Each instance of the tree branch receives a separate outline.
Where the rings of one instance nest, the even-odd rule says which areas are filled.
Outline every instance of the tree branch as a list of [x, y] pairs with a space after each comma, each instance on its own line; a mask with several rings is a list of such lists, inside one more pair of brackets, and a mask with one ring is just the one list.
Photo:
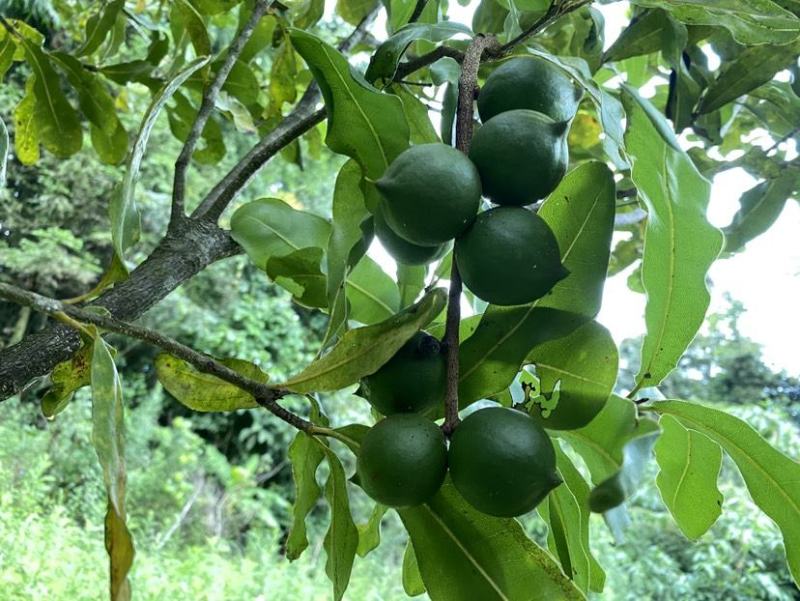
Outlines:
[[268, 0], [257, 0], [250, 17], [229, 47], [225, 60], [217, 72], [210, 86], [205, 90], [198, 113], [177, 160], [175, 165], [171, 213], [169, 225], [169, 231], [174, 231], [185, 218], [184, 207], [186, 174], [193, 152], [212, 113], [219, 93], [237, 60], [259, 21], [266, 11], [269, 4]]
[[495, 56], [499, 56], [507, 53], [516, 46], [542, 30], [560, 17], [592, 3], [594, 0], [553, 0], [553, 1], [545, 14], [526, 30], [505, 44], [499, 47]]
[[427, 4], [428, 0], [417, 0], [413, 11], [409, 19], [408, 23], [414, 23], [419, 19], [423, 12]]
[[[458, 395], [459, 373], [459, 348], [460, 304], [462, 292], [462, 282], [455, 258], [452, 263], [444, 340], [446, 351], [447, 384], [445, 399], [445, 421], [443, 427], [445, 434], [450, 436], [459, 423], [458, 411], [459, 407]], [[477, 80], [481, 57], [486, 50], [490, 51], [497, 46], [497, 40], [493, 37], [477, 36], [471, 43], [464, 56], [459, 80], [458, 101], [456, 121], [456, 148], [468, 155], [473, 133], [475, 92], [477, 88]]]
[[49, 316], [59, 318], [66, 315], [72, 328], [80, 328], [82, 323], [90, 323], [103, 329], [147, 342], [192, 365], [200, 371], [217, 377], [253, 395], [260, 405], [287, 423], [300, 430], [310, 432], [313, 427], [311, 423], [279, 405], [277, 400], [287, 395], [288, 391], [267, 385], [242, 375], [209, 356], [199, 352], [169, 337], [149, 329], [58, 301], [8, 284], [0, 283], [0, 297]]

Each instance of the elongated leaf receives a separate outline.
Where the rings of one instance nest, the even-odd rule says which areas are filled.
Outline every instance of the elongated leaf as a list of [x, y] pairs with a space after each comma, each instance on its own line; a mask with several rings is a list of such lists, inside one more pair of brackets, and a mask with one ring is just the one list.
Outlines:
[[410, 139], [413, 144], [420, 144], [440, 142], [440, 139], [430, 119], [428, 108], [419, 98], [408, 90], [407, 86], [396, 84], [388, 88], [392, 93], [398, 96], [403, 104], [403, 106], [410, 130]]
[[797, 193], [800, 182], [800, 175], [795, 169], [785, 168], [777, 178], [765, 180], [745, 192], [740, 199], [740, 208], [734, 216], [731, 222], [723, 231], [725, 238], [725, 252], [735, 252], [742, 249], [745, 244], [754, 238], [762, 234], [775, 222], [782, 211], [787, 201], [792, 195]]
[[460, 354], [460, 376], [459, 397], [465, 404], [501, 391], [510, 385], [532, 348], [549, 340], [564, 336], [595, 316], [599, 310], [607, 269], [614, 214], [615, 190], [612, 176], [608, 168], [598, 162], [589, 162], [571, 171], [544, 203], [539, 213], [552, 229], [559, 244], [562, 262], [570, 272], [569, 276], [557, 284], [548, 295], [529, 305], [514, 307], [489, 306], [474, 334], [463, 342]]
[[629, 121], [626, 136], [627, 149], [633, 163], [632, 178], [649, 213], [645, 235], [642, 275], [647, 301], [645, 313], [647, 332], [643, 342], [641, 366], [636, 378], [637, 387], [657, 385], [670, 373], [702, 323], [710, 299], [705, 280], [708, 269], [719, 253], [723, 239], [720, 231], [708, 223], [705, 215], [710, 193], [710, 184], [699, 172], [687, 154], [681, 150], [666, 122], [651, 105], [627, 87], [623, 96]]
[[283, 256], [273, 256], [267, 261], [266, 273], [274, 282], [289, 291], [292, 295], [295, 301], [304, 306], [314, 308], [327, 308], [326, 289], [326, 276], [320, 269], [323, 258], [323, 249], [318, 247], [308, 247]]
[[135, 188], [143, 158], [151, 132], [161, 110], [175, 91], [196, 71], [208, 63], [209, 57], [199, 57], [190, 62], [161, 88], [152, 100], [141, 123], [128, 158], [122, 183], [114, 192], [109, 209], [112, 227], [112, 238], [115, 254], [122, 260], [127, 249], [138, 240], [140, 229], [140, 218], [135, 202]]
[[784, 46], [764, 45], [746, 48], [730, 62], [726, 62], [718, 77], [708, 88], [702, 98], [697, 110], [701, 114], [709, 113], [719, 108], [771, 80], [775, 74], [794, 62], [800, 50], [800, 42], [796, 42]]
[[411, 597], [417, 596], [423, 594], [426, 590], [419, 568], [411, 541], [409, 541], [406, 546], [403, 558], [402, 569], [402, 580], [403, 588], [406, 594]]
[[17, 50], [17, 45], [12, 35], [4, 29], [0, 33], [0, 81], [4, 77], [14, 61]]
[[409, 130], [401, 102], [397, 97], [379, 92], [366, 82], [361, 75], [354, 71], [344, 56], [332, 47], [313, 35], [294, 29], [290, 35], [295, 48], [306, 61], [322, 91], [328, 112], [328, 125], [325, 143], [335, 152], [349, 156], [359, 162], [365, 175], [372, 179], [378, 179], [394, 158], [409, 146]]
[[108, 500], [108, 505], [105, 520], [105, 544], [110, 562], [110, 597], [112, 601], [131, 601], [131, 590], [128, 574], [134, 559], [133, 541], [126, 525], [125, 496], [126, 480], [124, 429], [124, 411], [121, 382], [109, 348], [95, 329], [91, 364], [92, 408], [92, 441], [102, 468]]
[[531, 408], [531, 413], [544, 427], [552, 429], [573, 429], [585, 426], [601, 411], [613, 389], [617, 378], [618, 362], [618, 351], [611, 335], [605, 328], [593, 321], [582, 326], [567, 336], [538, 345], [529, 353], [526, 361], [535, 365], [541, 388], [540, 393], [548, 402], [538, 403]]
[[782, 533], [789, 568], [795, 583], [800, 583], [800, 465], [768, 444], [753, 428], [743, 421], [720, 410], [682, 401], [657, 402], [652, 406], [657, 412], [677, 417], [685, 427], [700, 432], [719, 444], [736, 464], [744, 479], [753, 500], [778, 526]]
[[391, 81], [395, 74], [400, 60], [408, 47], [412, 42], [422, 39], [434, 42], [440, 42], [451, 38], [457, 35], [473, 36], [472, 31], [466, 26], [459, 23], [446, 21], [437, 23], [411, 23], [399, 29], [387, 40], [380, 45], [372, 57], [365, 76], [369, 82], [375, 82], [381, 80]]
[[397, 283], [401, 297], [401, 306], [404, 307], [412, 304], [423, 290], [425, 286], [425, 280], [427, 273], [427, 267], [423, 265], [411, 266], [402, 264], [398, 264], [397, 269]]
[[78, 115], [74, 108], [70, 105], [62, 91], [60, 79], [52, 66], [48, 55], [38, 46], [25, 38], [20, 41], [24, 47], [26, 59], [35, 77], [32, 89], [36, 99], [34, 116], [38, 138], [42, 145], [56, 156], [65, 158], [79, 151], [82, 145], [82, 132]]
[[392, 357], [401, 346], [443, 310], [446, 294], [442, 289], [435, 289], [417, 303], [387, 320], [377, 324], [347, 331], [329, 353], [314, 362], [299, 374], [293, 377], [281, 386], [296, 392], [309, 392], [341, 389], [372, 373]]
[[24, 165], [33, 165], [39, 160], [39, 138], [37, 125], [35, 117], [36, 101], [33, 89], [35, 77], [33, 74], [26, 83], [24, 96], [14, 109], [14, 135], [15, 153], [19, 161]]
[[325, 246], [330, 235], [331, 227], [327, 220], [312, 213], [295, 209], [280, 199], [266, 198], [250, 202], [238, 208], [231, 217], [231, 235], [245, 250], [255, 265], [262, 269], [266, 270], [268, 260], [273, 256], [284, 256], [304, 248]]
[[89, 18], [86, 23], [85, 41], [75, 56], [87, 56], [96, 51], [105, 40], [115, 23], [118, 15], [124, 4], [124, 0], [113, 0], [104, 4], [100, 10]]
[[707, 25], [726, 28], [739, 43], [747, 45], [770, 44], [779, 44], [791, 42], [800, 36], [800, 19], [770, 0], [632, 0], [633, 4], [653, 8], [662, 8], [668, 11], [678, 20], [691, 25]]
[[7, 164], [9, 149], [9, 137], [7, 128], [2, 118], [0, 118], [0, 188], [5, 187], [6, 183]]
[[625, 60], [629, 58], [657, 52], [662, 48], [665, 32], [669, 32], [668, 14], [664, 11], [659, 9], [654, 9], [643, 12], [632, 18], [628, 25], [605, 53], [603, 58], [604, 62]]
[[359, 539], [358, 531], [351, 515], [346, 485], [347, 481], [342, 465], [335, 453], [328, 447], [317, 441], [318, 445], [323, 449], [330, 467], [330, 473], [325, 488], [325, 493], [330, 509], [330, 524], [323, 545], [327, 555], [326, 572], [333, 585], [333, 596], [336, 601], [341, 601], [348, 585]]
[[389, 510], [387, 506], [377, 503], [373, 509], [367, 522], [366, 523], [357, 525], [359, 535], [359, 539], [357, 553], [360, 557], [364, 557], [379, 546], [381, 537], [381, 522], [385, 513]]
[[[195, 411], [206, 412], [220, 412], [257, 407], [258, 405], [252, 395], [231, 384], [212, 375], [200, 372], [188, 363], [163, 352], [156, 357], [155, 366], [157, 377], [167, 391], [184, 405]], [[268, 382], [268, 376], [255, 365], [247, 361], [236, 359], [225, 359], [220, 361], [232, 369], [250, 378], [264, 383]]]
[[288, 458], [291, 463], [295, 492], [293, 508], [293, 519], [286, 545], [286, 555], [289, 560], [296, 560], [309, 545], [306, 530], [306, 518], [318, 501], [321, 495], [321, 490], [316, 481], [316, 472], [324, 456], [324, 452], [320, 444], [309, 435], [303, 432], [298, 432], [288, 450]]
[[207, 56], [211, 54], [211, 44], [203, 16], [188, 0], [173, 0], [169, 15], [169, 22], [174, 40], [181, 40], [184, 35], [188, 35], [197, 56]]
[[656, 482], [663, 500], [682, 532], [690, 539], [699, 538], [714, 524], [721, 512], [723, 497], [717, 486], [722, 460], [722, 451], [718, 444], [694, 429], [687, 429], [674, 417], [665, 414], [659, 421], [663, 433], [655, 445], [654, 452], [660, 469]]
[[527, 537], [516, 520], [491, 517], [477, 511], [464, 501], [448, 479], [437, 494], [427, 503], [418, 507], [399, 509], [398, 512], [410, 536], [423, 581], [432, 601], [449, 601], [455, 599], [469, 599], [513, 601], [520, 599], [546, 599], [550, 601], [584, 598], [577, 587], [566, 577], [551, 557]]
[[350, 304], [350, 312], [349, 317], [361, 323], [369, 325], [391, 318], [400, 308], [400, 293], [397, 285], [392, 277], [385, 273], [377, 263], [368, 256], [364, 256], [353, 269], [347, 278], [346, 296]]
[[94, 147], [102, 161], [111, 164], [118, 164], [126, 157], [128, 149], [128, 135], [117, 115], [114, 100], [98, 76], [84, 69], [79, 61], [67, 53], [57, 52], [51, 55], [66, 73], [72, 85], [78, 93], [79, 103], [81, 111], [92, 124], [92, 136]]

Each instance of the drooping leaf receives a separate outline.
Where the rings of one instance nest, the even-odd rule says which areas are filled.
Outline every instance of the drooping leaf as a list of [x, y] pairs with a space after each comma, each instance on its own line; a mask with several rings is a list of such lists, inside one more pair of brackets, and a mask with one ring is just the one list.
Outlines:
[[323, 543], [327, 556], [325, 570], [333, 585], [333, 596], [336, 601], [340, 601], [343, 597], [349, 582], [351, 572], [359, 540], [359, 534], [351, 515], [346, 485], [347, 481], [342, 465], [335, 453], [328, 447], [317, 441], [318, 445], [323, 449], [330, 467], [330, 472], [325, 487], [325, 495], [330, 507], [330, 524]]
[[[166, 390], [181, 403], [194, 411], [205, 412], [223, 412], [251, 408], [258, 406], [253, 396], [237, 387], [215, 376], [199, 371], [191, 365], [182, 360], [165, 353], [157, 355], [155, 362], [156, 375]], [[245, 376], [263, 383], [268, 382], [268, 376], [257, 366], [247, 361], [238, 359], [222, 359], [221, 363]]]
[[656, 480], [662, 499], [682, 532], [690, 539], [696, 539], [703, 535], [715, 522], [721, 513], [723, 497], [717, 486], [722, 460], [722, 452], [719, 445], [700, 432], [684, 427], [677, 418], [664, 414], [659, 421], [662, 433], [654, 448], [655, 455], [660, 470]]
[[49, 57], [38, 45], [22, 37], [21, 42], [24, 48], [27, 61], [34, 75], [33, 91], [35, 98], [34, 118], [36, 123], [36, 129], [39, 140], [44, 147], [58, 157], [65, 158], [79, 151], [82, 145], [82, 132], [77, 112], [69, 103], [61, 88], [61, 83], [57, 74], [51, 65]]
[[742, 194], [740, 201], [740, 208], [734, 216], [730, 224], [723, 229], [725, 240], [724, 251], [729, 253], [741, 250], [746, 243], [765, 232], [777, 219], [789, 198], [798, 192], [800, 177], [796, 169], [785, 168], [777, 178], [765, 180]]
[[731, 61], [725, 63], [718, 77], [705, 91], [697, 109], [698, 114], [703, 114], [713, 112], [728, 103], [771, 80], [776, 73], [794, 62], [800, 50], [800, 42], [796, 41], [785, 46], [763, 45], [746, 48]]
[[402, 582], [404, 591], [408, 596], [413, 597], [423, 594], [426, 590], [419, 568], [411, 541], [406, 544], [403, 558], [402, 567]]
[[35, 117], [36, 100], [33, 89], [35, 76], [31, 76], [26, 83], [25, 94], [15, 108], [14, 115], [14, 136], [15, 154], [22, 165], [34, 165], [39, 159], [39, 138], [37, 124]]
[[557, 401], [554, 407], [536, 404], [531, 409], [531, 413], [544, 427], [552, 429], [573, 429], [585, 426], [601, 411], [613, 389], [617, 378], [618, 362], [618, 350], [609, 332], [594, 320], [583, 325], [567, 336], [538, 345], [528, 354], [526, 361], [535, 365], [541, 388], [540, 393], [545, 399]]
[[489, 306], [474, 333], [461, 345], [459, 398], [465, 404], [501, 391], [510, 385], [531, 349], [546, 341], [564, 336], [595, 316], [599, 310], [607, 268], [614, 213], [615, 195], [613, 180], [609, 169], [600, 163], [592, 162], [580, 166], [569, 173], [541, 207], [539, 213], [552, 229], [558, 242], [563, 264], [571, 274], [556, 285], [548, 295], [528, 305], [512, 307]]
[[129, 154], [122, 183], [113, 193], [109, 210], [112, 227], [112, 239], [115, 253], [122, 260], [126, 251], [139, 238], [140, 218], [135, 202], [135, 188], [145, 150], [152, 130], [161, 110], [172, 95], [193, 73], [207, 64], [209, 57], [199, 57], [188, 63], [164, 85], [154, 97], [145, 113], [134, 141], [132, 150]]
[[188, 0], [175, 0], [170, 3], [169, 24], [175, 41], [180, 40], [185, 34], [191, 42], [197, 56], [207, 56], [211, 54], [211, 45], [204, 18]]
[[112, 28], [116, 22], [118, 15], [124, 4], [124, 0], [113, 0], [104, 4], [97, 13], [93, 15], [87, 20], [85, 30], [85, 40], [83, 44], [76, 53], [76, 56], [86, 56], [90, 55], [98, 49], [105, 40]]
[[632, 178], [648, 211], [642, 267], [642, 280], [648, 297], [645, 313], [647, 332], [643, 342], [641, 366], [636, 378], [637, 387], [657, 385], [670, 373], [702, 324], [709, 301], [705, 278], [711, 264], [716, 258], [722, 245], [722, 233], [707, 222], [705, 213], [710, 193], [710, 184], [699, 172], [687, 154], [681, 149], [664, 118], [648, 102], [626, 87], [623, 98], [628, 116], [626, 139], [627, 149], [632, 161]]
[[412, 42], [422, 39], [434, 42], [441, 42], [458, 35], [465, 35], [472, 38], [473, 33], [468, 27], [460, 23], [443, 21], [436, 23], [413, 23], [406, 25], [398, 30], [387, 40], [380, 45], [371, 58], [365, 76], [368, 82], [385, 81], [391, 81], [394, 77], [400, 60], [408, 47]]
[[128, 149], [128, 134], [118, 117], [114, 101], [107, 89], [98, 76], [84, 69], [80, 62], [69, 54], [55, 51], [51, 56], [65, 71], [72, 85], [78, 93], [80, 110], [91, 123], [93, 145], [101, 160], [110, 164], [118, 164], [126, 157]]
[[800, 19], [771, 0], [715, 0], [711, 1], [685, 0], [632, 0], [633, 4], [650, 8], [661, 8], [670, 12], [676, 19], [690, 25], [706, 25], [725, 28], [731, 33], [735, 40], [742, 44], [748, 45], [788, 43], [800, 37]]
[[50, 377], [52, 385], [41, 401], [41, 407], [43, 415], [48, 418], [52, 418], [63, 410], [70, 403], [75, 391], [91, 383], [91, 371], [92, 345], [86, 344], [69, 360], [58, 364], [54, 367]]
[[316, 471], [324, 456], [324, 452], [320, 444], [309, 435], [303, 432], [298, 432], [288, 449], [288, 458], [291, 463], [295, 493], [293, 508], [293, 520], [286, 543], [286, 555], [289, 560], [296, 560], [308, 546], [308, 540], [306, 530], [306, 518], [318, 501], [322, 492], [316, 481]]
[[326, 275], [320, 270], [323, 259], [323, 249], [318, 247], [307, 247], [286, 255], [270, 257], [267, 262], [266, 273], [274, 282], [289, 291], [292, 295], [295, 301], [304, 306], [314, 308], [327, 308], [326, 287]]
[[268, 260], [273, 256], [283, 256], [301, 249], [311, 247], [325, 247], [331, 230], [330, 222], [312, 213], [295, 209], [282, 200], [274, 198], [266, 198], [250, 202], [238, 208], [231, 217], [231, 236], [243, 247], [250, 258], [257, 267], [266, 270]]
[[492, 517], [479, 512], [464, 501], [448, 479], [437, 494], [427, 503], [416, 507], [399, 509], [398, 512], [409, 534], [424, 584], [432, 601], [449, 601], [453, 599], [509, 600], [524, 599], [545, 599], [552, 601], [584, 598], [580, 591], [562, 572], [549, 554], [528, 538], [516, 520]]
[[299, 393], [340, 389], [356, 382], [364, 376], [371, 374], [392, 357], [401, 346], [442, 311], [445, 304], [445, 292], [439, 288], [429, 293], [414, 305], [381, 323], [351, 330], [344, 334], [330, 352], [315, 361], [300, 373], [288, 380], [282, 387]]
[[381, 269], [379, 265], [368, 256], [364, 256], [355, 266], [347, 277], [346, 295], [350, 305], [350, 312], [349, 317], [364, 324], [373, 324], [391, 318], [400, 308], [400, 292], [394, 279]]
[[346, 58], [334, 48], [308, 33], [295, 29], [290, 34], [295, 48], [307, 63], [322, 91], [328, 113], [326, 144], [335, 152], [349, 156], [359, 162], [365, 175], [372, 179], [378, 179], [394, 158], [409, 146], [409, 131], [401, 101], [393, 95], [380, 93], [363, 79], [349, 64]]
[[747, 423], [720, 410], [682, 401], [666, 401], [653, 404], [653, 408], [659, 413], [675, 416], [686, 428], [698, 431], [720, 445], [736, 464], [756, 505], [778, 525], [782, 534], [789, 568], [795, 583], [800, 583], [800, 465], [771, 446]]
[[389, 510], [387, 506], [377, 503], [374, 507], [367, 522], [366, 523], [357, 525], [359, 535], [359, 539], [357, 553], [360, 557], [364, 557], [379, 546], [381, 535], [381, 522], [385, 513]]
[[105, 522], [105, 544], [110, 562], [110, 598], [114, 601], [131, 601], [131, 590], [128, 574], [134, 559], [133, 541], [126, 525], [125, 494], [126, 482], [124, 419], [124, 411], [121, 381], [109, 348], [94, 329], [94, 340], [91, 363], [92, 411], [92, 441], [102, 469], [108, 501]]

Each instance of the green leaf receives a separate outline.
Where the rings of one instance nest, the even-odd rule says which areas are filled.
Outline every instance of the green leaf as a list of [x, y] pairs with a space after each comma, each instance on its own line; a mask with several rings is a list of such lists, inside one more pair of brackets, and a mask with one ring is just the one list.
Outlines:
[[169, 16], [169, 24], [175, 41], [182, 40], [184, 35], [188, 35], [197, 56], [208, 56], [212, 54], [211, 45], [204, 18], [188, 0], [174, 0], [171, 4]]
[[719, 253], [723, 239], [720, 231], [708, 223], [705, 215], [710, 193], [710, 184], [699, 172], [689, 157], [679, 146], [663, 117], [645, 100], [626, 87], [623, 98], [628, 116], [626, 143], [632, 162], [632, 178], [648, 211], [648, 218], [645, 235], [642, 276], [647, 298], [645, 314], [647, 331], [642, 347], [640, 369], [635, 381], [637, 388], [657, 385], [670, 373], [702, 324], [710, 298], [706, 285], [706, 273]]
[[[182, 92], [178, 91], [173, 95], [174, 107], [167, 105], [167, 114], [171, 131], [178, 140], [185, 142], [195, 122], [199, 109], [193, 106], [190, 100]], [[217, 121], [211, 115], [200, 134], [205, 146], [196, 148], [191, 157], [201, 164], [215, 164], [225, 157], [226, 151], [221, 129]]]
[[33, 88], [35, 76], [31, 76], [26, 82], [25, 94], [15, 108], [14, 115], [14, 134], [15, 154], [22, 165], [34, 165], [40, 158], [39, 146], [39, 135], [35, 116], [36, 100]]
[[374, 507], [367, 522], [366, 523], [357, 525], [359, 535], [359, 539], [357, 553], [360, 557], [364, 557], [379, 546], [381, 537], [380, 528], [383, 517], [388, 510], [387, 506], [377, 503]]
[[400, 308], [400, 292], [393, 278], [384, 272], [378, 264], [368, 256], [364, 256], [356, 265], [347, 277], [346, 296], [351, 308], [349, 318], [364, 324], [372, 324], [391, 318]]
[[359, 162], [365, 175], [373, 180], [378, 179], [395, 157], [409, 146], [409, 130], [401, 102], [397, 97], [387, 94], [382, 94], [366, 82], [361, 75], [354, 71], [344, 56], [332, 47], [313, 35], [294, 29], [291, 33], [291, 39], [296, 49], [306, 61], [322, 91], [328, 113], [326, 144], [335, 152], [349, 156]]
[[413, 597], [423, 594], [426, 590], [419, 568], [411, 541], [406, 544], [402, 565], [402, 582], [404, 591], [408, 596]]
[[[246, 106], [254, 105], [258, 103], [260, 88], [260, 84], [252, 68], [242, 61], [236, 60], [222, 88], [222, 90], [230, 94]], [[216, 61], [211, 68], [215, 71], [222, 66], [223, 61]]]
[[4, 28], [0, 32], [0, 81], [4, 77], [13, 63], [17, 52], [17, 45], [12, 35], [8, 33]]
[[589, 505], [592, 511], [609, 513], [615, 508], [620, 505], [636, 491], [644, 478], [645, 470], [655, 443], [660, 434], [657, 424], [653, 421], [648, 419], [642, 419], [638, 424], [636, 435], [627, 441], [623, 449], [623, 460], [617, 471], [607, 479], [597, 485], [592, 491], [589, 498]]
[[793, 64], [800, 50], [800, 42], [796, 42], [784, 46], [764, 45], [746, 48], [731, 61], [725, 63], [718, 77], [709, 85], [702, 98], [697, 109], [698, 114], [704, 114], [712, 112], [743, 95], [771, 80], [777, 72]]
[[288, 449], [288, 457], [291, 464], [295, 491], [295, 500], [293, 506], [293, 520], [286, 543], [286, 555], [289, 560], [296, 560], [309, 545], [306, 530], [306, 518], [316, 504], [321, 495], [321, 490], [316, 481], [316, 471], [324, 456], [324, 452], [320, 444], [311, 436], [303, 432], [298, 432]]
[[399, 289], [401, 306], [404, 307], [413, 303], [418, 297], [425, 287], [425, 281], [427, 273], [427, 267], [423, 265], [412, 266], [403, 264], [397, 264], [397, 285]]
[[282, 200], [274, 198], [266, 198], [250, 202], [238, 208], [231, 217], [231, 235], [244, 249], [254, 264], [262, 270], [266, 270], [268, 260], [273, 256], [284, 256], [304, 248], [313, 247], [325, 247], [332, 228], [328, 221], [312, 213], [295, 209]]
[[747, 242], [764, 233], [777, 219], [789, 198], [796, 193], [800, 177], [796, 169], [784, 168], [782, 172], [777, 178], [765, 180], [742, 194], [740, 201], [740, 208], [734, 216], [730, 224], [723, 229], [725, 240], [724, 251], [730, 253], [740, 251]]
[[378, 0], [337, 0], [336, 5], [336, 13], [346, 22], [352, 25], [357, 25], [378, 5]]
[[[160, 353], [155, 360], [156, 375], [166, 390], [181, 403], [192, 410], [202, 412], [223, 412], [258, 407], [253, 396], [237, 387], [215, 376], [199, 371], [191, 365], [182, 360], [165, 353]], [[268, 382], [268, 376], [258, 367], [250, 362], [238, 359], [222, 359], [221, 363], [245, 376], [263, 383]]]
[[126, 480], [124, 425], [124, 411], [121, 382], [109, 348], [94, 329], [94, 340], [91, 363], [92, 411], [92, 441], [102, 469], [108, 500], [108, 505], [105, 520], [105, 544], [110, 562], [110, 598], [115, 601], [131, 601], [131, 591], [128, 576], [134, 557], [133, 541], [126, 525], [125, 496]]
[[671, 32], [668, 13], [659, 9], [645, 11], [633, 17], [630, 22], [608, 50], [604, 53], [603, 62], [621, 61], [629, 58], [657, 52], [663, 47], [663, 35]]
[[45, 417], [51, 418], [64, 410], [71, 400], [75, 391], [91, 383], [91, 369], [92, 345], [86, 344], [67, 361], [57, 364], [52, 371], [50, 378], [52, 385], [41, 401], [42, 412]]
[[7, 163], [9, 150], [9, 137], [7, 128], [2, 118], [0, 118], [0, 188], [4, 188], [6, 184]]
[[800, 465], [768, 444], [751, 426], [741, 420], [722, 411], [683, 401], [666, 401], [653, 404], [652, 408], [659, 413], [676, 416], [686, 428], [698, 431], [719, 444], [736, 464], [756, 505], [777, 524], [782, 533], [789, 568], [795, 583], [800, 583]]
[[207, 15], [214, 15], [230, 11], [240, 4], [242, 0], [190, 0], [193, 6], [201, 13]]
[[662, 8], [670, 12], [676, 19], [690, 25], [707, 25], [726, 28], [739, 43], [748, 45], [788, 43], [800, 37], [800, 19], [769, 0], [632, 0], [632, 4], [652, 8]]
[[446, 294], [442, 289], [435, 289], [414, 305], [381, 323], [352, 330], [345, 333], [329, 353], [318, 359], [280, 387], [300, 393], [341, 389], [354, 383], [375, 371], [392, 357], [403, 344], [441, 312], [446, 302]]
[[124, 4], [124, 0], [113, 0], [104, 4], [101, 9], [87, 20], [85, 30], [85, 40], [83, 44], [76, 53], [78, 57], [90, 55], [98, 49], [105, 40], [115, 23], [118, 15]]
[[327, 308], [326, 287], [326, 278], [320, 269], [323, 258], [323, 249], [318, 247], [307, 247], [283, 256], [272, 256], [267, 262], [266, 273], [277, 284], [283, 287], [293, 295], [295, 301], [304, 306], [312, 308]]
[[720, 446], [703, 434], [693, 429], [687, 429], [674, 417], [665, 414], [659, 421], [662, 433], [654, 448], [655, 456], [660, 470], [656, 480], [662, 499], [682, 532], [690, 539], [698, 539], [714, 524], [721, 513], [723, 497], [717, 486], [722, 460], [722, 452]]
[[359, 539], [358, 531], [352, 519], [346, 485], [347, 481], [342, 465], [335, 453], [327, 446], [318, 441], [318, 445], [322, 447], [330, 467], [330, 473], [325, 486], [325, 493], [330, 509], [330, 524], [323, 543], [327, 556], [325, 570], [333, 585], [333, 596], [336, 601], [341, 601], [348, 585]]
[[289, 37], [285, 36], [284, 41], [273, 56], [268, 89], [269, 95], [269, 105], [268, 116], [280, 116], [284, 103], [293, 103], [297, 97], [297, 86], [296, 82], [297, 72], [297, 61]]
[[437, 494], [427, 503], [416, 507], [399, 509], [398, 512], [410, 536], [424, 584], [432, 601], [450, 601], [454, 599], [469, 599], [513, 601], [520, 599], [546, 599], [550, 601], [584, 598], [577, 587], [564, 575], [550, 555], [528, 538], [516, 520], [493, 517], [480, 513], [464, 501], [448, 478]]
[[84, 69], [81, 63], [71, 55], [61, 52], [55, 52], [50, 55], [65, 71], [70, 82], [77, 92], [81, 111], [91, 124], [93, 144], [101, 160], [109, 164], [118, 164], [124, 160], [128, 150], [128, 135], [118, 117], [114, 101], [106, 87], [98, 76]]
[[417, 40], [427, 40], [431, 42], [441, 42], [458, 35], [465, 35], [471, 38], [473, 34], [469, 27], [459, 23], [445, 21], [436, 23], [412, 23], [404, 26], [398, 30], [387, 40], [380, 45], [371, 58], [365, 76], [368, 82], [375, 82], [380, 80], [389, 81], [393, 79], [402, 56], [411, 43]]
[[573, 429], [585, 426], [601, 411], [613, 389], [616, 382], [619, 358], [617, 348], [608, 330], [594, 320], [580, 327], [567, 336], [538, 345], [528, 355], [526, 361], [535, 365], [541, 388], [540, 394], [549, 400], [558, 399], [555, 408], [546, 408], [539, 403], [531, 408], [532, 415], [537, 418], [544, 427], [552, 429]]
[[428, 107], [416, 96], [408, 90], [407, 86], [396, 84], [388, 88], [391, 92], [399, 97], [402, 102], [405, 113], [410, 129], [410, 139], [413, 144], [420, 144], [441, 142], [429, 117]]
[[134, 141], [132, 150], [129, 154], [122, 183], [113, 193], [109, 210], [112, 226], [112, 239], [115, 253], [122, 261], [126, 250], [138, 240], [140, 229], [140, 218], [135, 202], [135, 188], [145, 150], [152, 130], [161, 110], [175, 91], [196, 71], [208, 63], [209, 57], [200, 57], [188, 63], [163, 86], [152, 100], [146, 111]]
[[50, 63], [49, 57], [40, 47], [24, 38], [20, 41], [24, 47], [26, 59], [35, 77], [32, 89], [36, 99], [34, 115], [36, 129], [39, 140], [44, 147], [58, 157], [65, 158], [79, 151], [82, 145], [82, 132], [77, 112], [69, 103], [61, 88], [61, 83], [57, 74]]
[[607, 167], [600, 163], [589, 162], [571, 171], [542, 205], [539, 214], [553, 230], [559, 245], [563, 265], [571, 272], [569, 276], [557, 284], [547, 296], [528, 305], [512, 307], [489, 306], [474, 333], [461, 345], [459, 397], [465, 404], [501, 391], [510, 385], [532, 348], [548, 340], [564, 336], [596, 315], [599, 309], [607, 269], [615, 206], [615, 189], [612, 176]]

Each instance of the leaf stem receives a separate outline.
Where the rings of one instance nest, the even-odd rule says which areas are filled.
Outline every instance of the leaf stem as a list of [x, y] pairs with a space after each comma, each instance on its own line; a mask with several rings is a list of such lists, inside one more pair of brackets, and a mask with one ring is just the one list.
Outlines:
[[276, 388], [249, 378], [235, 371], [211, 357], [195, 350], [169, 337], [155, 331], [88, 310], [65, 304], [55, 299], [47, 297], [0, 282], [0, 297], [22, 306], [27, 306], [38, 312], [48, 315], [80, 331], [86, 332], [83, 323], [91, 323], [104, 330], [117, 333], [149, 343], [192, 365], [200, 371], [217, 377], [253, 395], [257, 403], [282, 420], [300, 430], [308, 432], [314, 427], [312, 423], [284, 408], [276, 402], [288, 394], [287, 390]]
[[[463, 285], [455, 258], [452, 263], [448, 299], [445, 334], [447, 382], [445, 398], [445, 421], [442, 427], [446, 435], [450, 436], [460, 421], [458, 415], [459, 406], [458, 395], [459, 373], [459, 330], [461, 314], [460, 305]], [[458, 102], [456, 121], [456, 148], [462, 152], [468, 154], [472, 138], [474, 118], [474, 101], [477, 88], [477, 80], [481, 57], [487, 49], [491, 49], [497, 46], [497, 38], [478, 35], [470, 44], [464, 55], [459, 81]]]

